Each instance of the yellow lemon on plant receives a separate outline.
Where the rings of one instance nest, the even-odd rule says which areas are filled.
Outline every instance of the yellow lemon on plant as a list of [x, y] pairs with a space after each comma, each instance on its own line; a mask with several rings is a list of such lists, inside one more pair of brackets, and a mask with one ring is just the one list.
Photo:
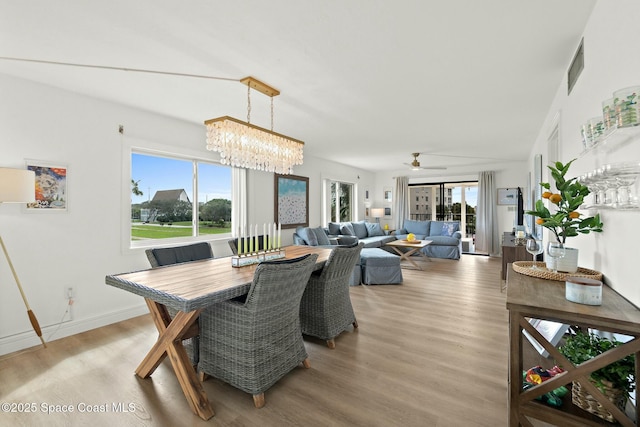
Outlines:
[[543, 218], [537, 218], [536, 220], [536, 224], [541, 225], [543, 225], [545, 221], [544, 220]]
[[413, 241], [416, 240], [415, 234], [411, 233], [410, 232], [407, 236], [407, 240], [409, 241]]
[[550, 191], [545, 191], [544, 193], [543, 191], [542, 198], [548, 199], [553, 193], [549, 192]]
[[579, 212], [573, 211], [568, 214], [569, 218], [574, 219], [579, 218], [579, 217], [581, 214]]

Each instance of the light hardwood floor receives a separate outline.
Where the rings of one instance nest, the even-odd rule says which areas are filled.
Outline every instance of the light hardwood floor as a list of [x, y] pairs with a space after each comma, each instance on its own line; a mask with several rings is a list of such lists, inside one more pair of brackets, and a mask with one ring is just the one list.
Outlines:
[[[443, 260], [419, 261], [425, 271], [403, 269], [404, 284], [398, 285], [351, 287], [351, 295], [360, 328], [342, 333], [336, 340], [336, 350], [330, 350], [319, 340], [305, 339], [312, 369], [297, 368], [266, 392], [266, 407], [254, 409], [252, 397], [213, 378], [205, 381], [204, 386], [215, 412], [213, 419], [203, 421], [191, 412], [167, 360], [157, 370], [150, 379], [142, 380], [133, 375], [135, 369], [155, 340], [157, 333], [148, 315], [51, 342], [47, 349], [38, 347], [0, 357], [0, 401], [17, 404], [36, 403], [36, 413], [0, 413], [0, 425], [23, 426], [428, 426], [505, 426], [507, 422], [508, 320], [504, 293], [500, 291], [500, 260], [481, 256], [464, 255], [460, 261]], [[71, 405], [74, 412], [43, 414], [43, 405]], [[105, 413], [81, 412], [85, 404], [91, 409], [109, 409]], [[119, 403], [130, 412], [117, 411]]]

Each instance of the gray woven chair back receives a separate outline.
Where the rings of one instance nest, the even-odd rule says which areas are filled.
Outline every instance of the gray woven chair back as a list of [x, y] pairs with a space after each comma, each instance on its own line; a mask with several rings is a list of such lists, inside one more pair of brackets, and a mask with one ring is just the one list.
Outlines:
[[264, 262], [258, 265], [254, 274], [254, 278], [246, 299], [245, 306], [263, 312], [268, 316], [286, 316], [297, 324], [300, 300], [310, 276], [314, 268], [318, 255], [313, 253], [299, 258], [283, 261]]
[[364, 245], [361, 241], [358, 245], [351, 247], [337, 247], [333, 249], [321, 273], [312, 275], [306, 288], [301, 301], [300, 312], [301, 327], [304, 334], [316, 337], [328, 341], [328, 345], [333, 348], [334, 344], [333, 339], [352, 325], [357, 325], [349, 294], [349, 280], [354, 268], [359, 268], [359, 256]]
[[155, 267], [199, 260], [210, 259], [214, 257], [210, 244], [207, 241], [194, 244], [172, 247], [147, 249], [145, 252], [152, 267]]
[[354, 266], [359, 263], [359, 259], [361, 251], [365, 244], [362, 242], [346, 246], [338, 246], [333, 249], [324, 266], [318, 280], [337, 286], [340, 282], [344, 281], [348, 287], [348, 282], [353, 270]]
[[200, 315], [200, 331], [201, 341], [199, 370], [220, 379], [254, 396], [265, 391], [307, 358], [300, 327], [299, 312], [301, 298], [317, 259], [318, 254], [312, 254], [289, 261], [265, 262], [257, 265], [253, 281], [245, 302], [225, 301], [206, 308]]

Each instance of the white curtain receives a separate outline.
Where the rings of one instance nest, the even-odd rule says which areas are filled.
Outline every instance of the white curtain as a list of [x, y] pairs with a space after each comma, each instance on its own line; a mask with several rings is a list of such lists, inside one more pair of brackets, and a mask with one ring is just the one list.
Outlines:
[[404, 176], [396, 178], [395, 201], [395, 213], [393, 213], [395, 220], [395, 229], [398, 230], [402, 228], [404, 224], [404, 220], [409, 218], [409, 196], [408, 177]]
[[247, 224], [247, 170], [243, 168], [238, 168], [234, 167], [232, 170], [232, 223], [233, 225], [232, 236], [237, 238], [239, 229]]
[[484, 171], [479, 173], [478, 186], [478, 193], [476, 227], [476, 250], [480, 252], [486, 252], [491, 256], [500, 256], [500, 239], [497, 221], [497, 191], [495, 183], [494, 171]]

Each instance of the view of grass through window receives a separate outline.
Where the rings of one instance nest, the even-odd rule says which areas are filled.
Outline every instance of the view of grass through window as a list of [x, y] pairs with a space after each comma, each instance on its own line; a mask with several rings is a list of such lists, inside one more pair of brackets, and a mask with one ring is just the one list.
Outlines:
[[[161, 239], [196, 236], [208, 234], [223, 234], [231, 232], [232, 181], [231, 176], [231, 168], [212, 163], [195, 160], [167, 157], [133, 152], [131, 158], [131, 240]], [[194, 193], [194, 182], [198, 190]]]

